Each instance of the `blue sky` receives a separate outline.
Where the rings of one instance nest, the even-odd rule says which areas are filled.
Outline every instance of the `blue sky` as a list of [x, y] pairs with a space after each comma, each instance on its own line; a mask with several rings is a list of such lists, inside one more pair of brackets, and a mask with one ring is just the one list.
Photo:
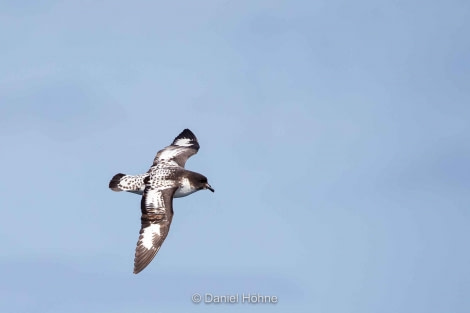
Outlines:
[[[470, 213], [470, 93], [467, 85], [470, 80], [470, 5], [464, 1], [183, 1], [172, 3], [160, 1], [3, 1], [0, 5], [0, 144], [2, 148], [0, 203], [2, 214], [0, 221], [0, 312], [221, 312], [320, 312], [345, 313], [448, 312], [461, 313], [470, 311], [470, 254], [468, 249]], [[134, 174], [146, 172], [157, 151], [166, 145], [185, 127], [197, 134], [202, 149], [186, 163], [187, 168], [205, 174], [217, 192], [202, 192], [174, 201], [175, 215], [169, 236], [154, 261], [140, 275], [132, 275], [134, 251], [140, 225], [139, 196], [112, 192], [107, 187], [110, 177], [119, 172]], [[220, 294], [257, 293], [279, 297], [277, 305], [215, 304], [191, 304], [192, 293]]]

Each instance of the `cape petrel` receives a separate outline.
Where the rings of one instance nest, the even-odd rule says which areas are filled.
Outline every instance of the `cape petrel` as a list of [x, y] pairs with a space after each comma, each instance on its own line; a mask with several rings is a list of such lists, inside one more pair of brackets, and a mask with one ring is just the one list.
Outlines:
[[207, 189], [214, 192], [204, 175], [184, 169], [187, 159], [198, 152], [199, 146], [196, 136], [188, 129], [184, 129], [174, 140], [171, 145], [159, 151], [147, 173], [138, 175], [126, 175], [121, 173], [114, 175], [109, 184], [109, 188], [115, 191], [126, 191], [142, 195], [141, 204], [141, 228], [134, 259], [134, 274], [141, 272], [154, 258], [168, 234], [173, 215], [172, 201], [174, 197], [183, 197], [203, 189]]

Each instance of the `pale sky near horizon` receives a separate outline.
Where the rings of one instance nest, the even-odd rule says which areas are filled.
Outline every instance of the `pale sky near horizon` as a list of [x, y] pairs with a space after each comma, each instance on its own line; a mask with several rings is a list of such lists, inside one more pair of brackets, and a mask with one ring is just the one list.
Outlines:
[[[0, 144], [2, 153], [0, 189], [0, 312], [109, 313], [232, 312], [400, 313], [465, 313], [470, 311], [470, 192], [470, 3], [463, 1], [179, 1], [46, 1], [34, 2], [0, 1]], [[170, 233], [154, 261], [140, 275], [132, 275], [134, 252], [140, 226], [140, 197], [108, 190], [109, 179], [118, 172], [137, 174], [147, 171], [157, 151], [170, 143], [185, 127], [194, 131], [202, 148], [185, 166], [207, 176], [216, 193], [204, 191], [174, 201], [175, 214]], [[278, 304], [192, 304], [193, 293], [223, 295], [252, 293], [279, 297]]]

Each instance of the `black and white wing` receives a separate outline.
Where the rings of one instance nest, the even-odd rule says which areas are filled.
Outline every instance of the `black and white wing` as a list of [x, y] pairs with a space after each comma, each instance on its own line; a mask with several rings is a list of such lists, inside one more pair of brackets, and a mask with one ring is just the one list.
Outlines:
[[188, 158], [197, 153], [199, 149], [199, 145], [196, 137], [189, 129], [185, 129], [176, 137], [171, 145], [159, 151], [154, 159], [153, 166], [157, 165], [159, 163], [170, 164], [182, 167], [184, 168], [186, 162]]
[[141, 221], [141, 227], [140, 234], [135, 253], [134, 266], [134, 274], [141, 272], [153, 259], [159, 250], [169, 231], [170, 225], [173, 217], [172, 200], [177, 187], [154, 187], [147, 185], [142, 196], [141, 207], [142, 214]]

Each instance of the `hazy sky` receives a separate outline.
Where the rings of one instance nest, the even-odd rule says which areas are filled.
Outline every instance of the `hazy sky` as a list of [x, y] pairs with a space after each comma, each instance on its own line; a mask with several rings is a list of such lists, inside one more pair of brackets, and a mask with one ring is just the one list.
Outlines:
[[[1, 150], [0, 211], [0, 312], [109, 313], [228, 312], [408, 313], [465, 313], [470, 311], [470, 90], [470, 5], [468, 1], [118, 1], [0, 1], [0, 143]], [[108, 190], [109, 179], [118, 172], [135, 174], [147, 171], [157, 151], [171, 142], [185, 128], [190, 128], [198, 138], [202, 149], [185, 166], [207, 176], [216, 193], [205, 191], [174, 201], [175, 214], [169, 235], [154, 261], [140, 275], [132, 275], [134, 252], [140, 226], [140, 197]], [[279, 304], [192, 304], [191, 295], [195, 293], [222, 295], [254, 293], [279, 297]]]

